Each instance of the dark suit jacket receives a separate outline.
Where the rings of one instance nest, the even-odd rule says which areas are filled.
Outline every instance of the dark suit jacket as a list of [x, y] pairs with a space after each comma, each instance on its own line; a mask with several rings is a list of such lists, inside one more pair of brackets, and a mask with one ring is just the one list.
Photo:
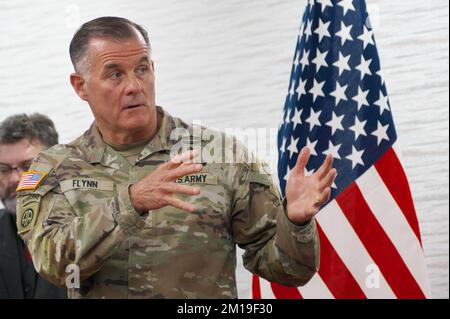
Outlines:
[[15, 220], [15, 216], [9, 213], [4, 210], [0, 210], [0, 298], [29, 299], [29, 298], [44, 299], [60, 299], [67, 298], [67, 290], [56, 287], [37, 275], [31, 260], [26, 257], [24, 244], [17, 232]]

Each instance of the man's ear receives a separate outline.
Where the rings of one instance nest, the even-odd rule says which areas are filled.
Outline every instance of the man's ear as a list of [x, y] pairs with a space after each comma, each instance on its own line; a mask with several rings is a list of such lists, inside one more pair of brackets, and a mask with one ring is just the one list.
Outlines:
[[88, 96], [85, 90], [85, 80], [82, 75], [81, 75], [77, 73], [72, 73], [70, 76], [70, 81], [72, 86], [77, 94], [82, 100], [87, 101]]

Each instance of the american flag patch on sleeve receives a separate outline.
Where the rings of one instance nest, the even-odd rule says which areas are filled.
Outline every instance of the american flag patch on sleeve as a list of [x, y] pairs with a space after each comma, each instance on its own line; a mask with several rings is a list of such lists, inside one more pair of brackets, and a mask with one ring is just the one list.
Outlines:
[[23, 172], [21, 179], [17, 188], [16, 191], [29, 190], [35, 190], [45, 178], [47, 174], [48, 173], [42, 172], [31, 171], [27, 172]]

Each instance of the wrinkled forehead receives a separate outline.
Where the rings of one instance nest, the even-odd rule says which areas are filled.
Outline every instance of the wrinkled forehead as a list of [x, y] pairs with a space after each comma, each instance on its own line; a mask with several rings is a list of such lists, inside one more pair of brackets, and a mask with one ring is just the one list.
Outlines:
[[151, 52], [145, 41], [141, 35], [135, 35], [137, 36], [126, 39], [119, 40], [108, 38], [94, 38], [90, 40], [88, 52], [89, 59], [90, 64], [97, 68], [101, 68], [108, 64], [114, 63], [121, 64], [125, 64], [145, 60], [150, 61], [151, 57]]

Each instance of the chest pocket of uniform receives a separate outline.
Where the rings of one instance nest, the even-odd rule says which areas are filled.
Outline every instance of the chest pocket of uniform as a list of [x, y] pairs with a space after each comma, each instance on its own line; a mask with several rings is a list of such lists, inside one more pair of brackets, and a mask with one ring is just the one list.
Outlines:
[[197, 241], [201, 243], [211, 238], [228, 238], [228, 231], [229, 225], [227, 217], [229, 209], [230, 197], [229, 192], [223, 182], [220, 170], [210, 166], [209, 169], [199, 173], [186, 176], [177, 180], [177, 184], [198, 188], [202, 191], [198, 196], [178, 195], [174, 196], [180, 200], [192, 203], [197, 209], [194, 213], [189, 213], [170, 206], [165, 207], [152, 213], [152, 225], [154, 230], [153, 234], [157, 236], [164, 236], [168, 235], [184, 239], [179, 242], [186, 242], [186, 240]]
[[114, 181], [103, 179], [79, 178], [64, 180], [60, 182], [61, 191], [65, 196], [77, 214], [82, 214], [87, 213], [88, 209], [101, 203], [106, 199], [112, 198], [114, 190]]

